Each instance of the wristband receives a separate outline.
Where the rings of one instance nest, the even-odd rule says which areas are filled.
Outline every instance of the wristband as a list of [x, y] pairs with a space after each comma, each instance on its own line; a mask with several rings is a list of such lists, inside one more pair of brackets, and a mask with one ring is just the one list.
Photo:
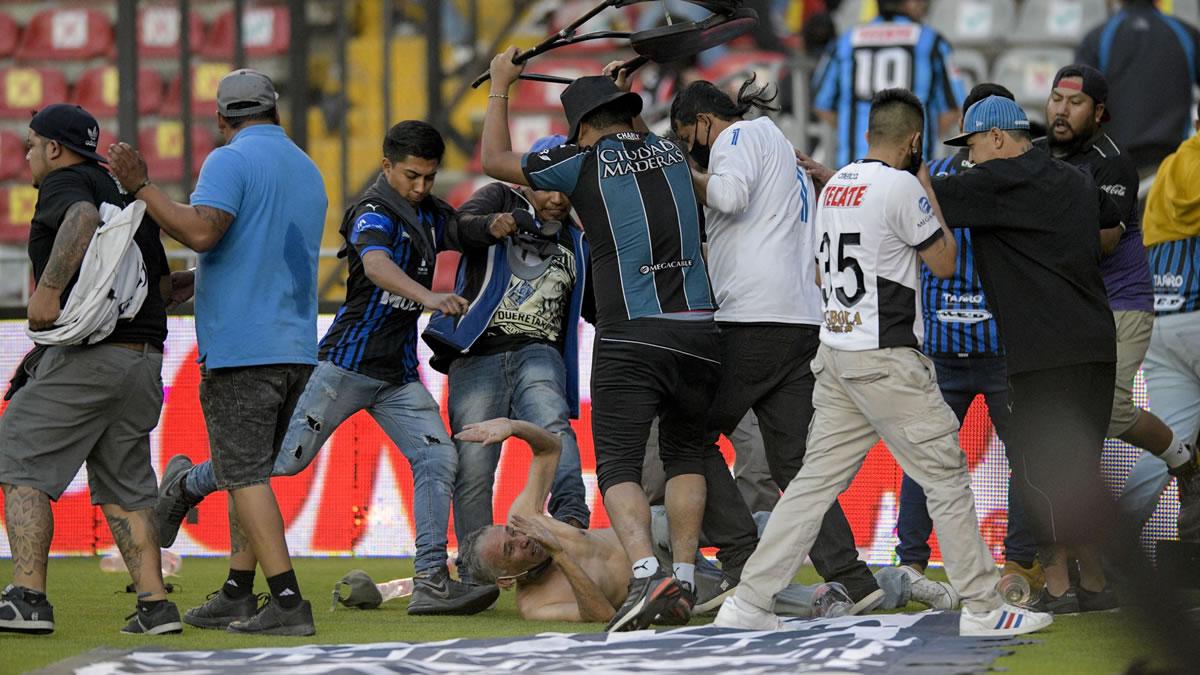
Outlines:
[[491, 99], [491, 98], [510, 99], [509, 95], [505, 94], [489, 94], [488, 98]]
[[140, 185], [130, 192], [130, 195], [135, 197], [141, 190], [150, 185], [151, 185], [152, 181], [147, 177]]

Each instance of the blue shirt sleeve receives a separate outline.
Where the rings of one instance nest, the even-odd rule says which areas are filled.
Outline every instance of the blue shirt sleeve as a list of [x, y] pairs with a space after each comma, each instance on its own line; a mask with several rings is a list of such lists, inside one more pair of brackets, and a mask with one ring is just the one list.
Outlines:
[[839, 91], [840, 69], [837, 56], [840, 43], [840, 39], [832, 42], [828, 46], [820, 64], [814, 74], [813, 88], [816, 92], [813, 105], [816, 110], [836, 110]]
[[578, 145], [570, 144], [549, 149], [536, 153], [527, 153], [522, 159], [522, 167], [530, 187], [536, 190], [562, 192], [569, 196], [575, 191], [588, 152]]
[[247, 166], [238, 152], [227, 146], [213, 150], [202, 165], [195, 189], [191, 195], [190, 202], [192, 206], [208, 206], [230, 214], [236, 218], [241, 209], [247, 178]]
[[376, 210], [371, 206], [363, 206], [351, 226], [349, 232], [349, 242], [356, 250], [360, 258], [372, 250], [382, 250], [392, 257], [393, 251], [393, 243], [396, 232], [396, 225], [392, 218], [382, 212]]
[[966, 97], [965, 88], [952, 62], [953, 52], [950, 43], [944, 39], [939, 37], [936, 48], [936, 53], [939, 63], [935, 71], [938, 80], [934, 84], [934, 90], [938, 96], [937, 114], [959, 108]]

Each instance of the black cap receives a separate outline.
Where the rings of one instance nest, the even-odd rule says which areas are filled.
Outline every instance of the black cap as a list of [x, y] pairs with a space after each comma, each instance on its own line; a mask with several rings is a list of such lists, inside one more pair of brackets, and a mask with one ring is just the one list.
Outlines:
[[61, 103], [47, 106], [36, 113], [31, 120], [29, 126], [34, 132], [43, 137], [57, 142], [88, 159], [103, 163], [107, 162], [106, 158], [97, 152], [99, 139], [99, 126], [95, 118], [83, 108], [77, 105]]
[[631, 107], [633, 116], [640, 114], [643, 105], [641, 97], [637, 94], [620, 90], [611, 77], [603, 75], [579, 77], [564, 90], [560, 97], [569, 126], [568, 143], [576, 143], [578, 139], [580, 121], [588, 114], [606, 105], [624, 99]]
[[[1092, 98], [1095, 104], [1106, 104], [1109, 92], [1109, 88], [1105, 75], [1098, 70], [1090, 66], [1082, 64], [1073, 64], [1061, 68], [1054, 78], [1052, 88], [1058, 88], [1062, 79], [1066, 78], [1077, 77], [1082, 80], [1081, 92]], [[1101, 121], [1106, 122], [1110, 120], [1111, 116], [1106, 105]]]

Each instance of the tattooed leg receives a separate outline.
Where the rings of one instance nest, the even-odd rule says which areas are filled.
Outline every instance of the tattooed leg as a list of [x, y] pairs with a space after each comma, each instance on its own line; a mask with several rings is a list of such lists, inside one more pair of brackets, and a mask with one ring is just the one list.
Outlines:
[[227, 494], [230, 532], [230, 569], [242, 571], [252, 571], [256, 568], [257, 560], [250, 542], [240, 524], [233, 494]]
[[153, 509], [144, 509], [130, 512], [114, 504], [106, 504], [101, 507], [117, 545], [125, 561], [135, 588], [139, 595], [149, 593], [144, 599], [155, 600], [165, 599], [166, 595], [161, 570], [161, 555], [155, 523]]
[[14, 585], [44, 593], [46, 589], [46, 569], [54, 529], [53, 518], [48, 495], [32, 487], [24, 486], [2, 485], [5, 501], [5, 517], [7, 533], [12, 553]]

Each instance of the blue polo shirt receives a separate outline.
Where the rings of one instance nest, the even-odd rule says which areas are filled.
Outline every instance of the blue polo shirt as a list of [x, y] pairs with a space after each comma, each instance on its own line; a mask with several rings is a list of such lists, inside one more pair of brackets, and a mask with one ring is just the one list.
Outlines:
[[239, 367], [273, 364], [317, 364], [317, 263], [328, 203], [322, 177], [312, 160], [288, 138], [280, 126], [263, 124], [246, 127], [237, 133], [230, 143], [213, 151], [204, 162], [190, 203], [194, 206], [210, 206], [235, 216], [224, 236], [212, 250], [200, 254], [196, 278], [195, 307], [199, 360], [209, 368]]

